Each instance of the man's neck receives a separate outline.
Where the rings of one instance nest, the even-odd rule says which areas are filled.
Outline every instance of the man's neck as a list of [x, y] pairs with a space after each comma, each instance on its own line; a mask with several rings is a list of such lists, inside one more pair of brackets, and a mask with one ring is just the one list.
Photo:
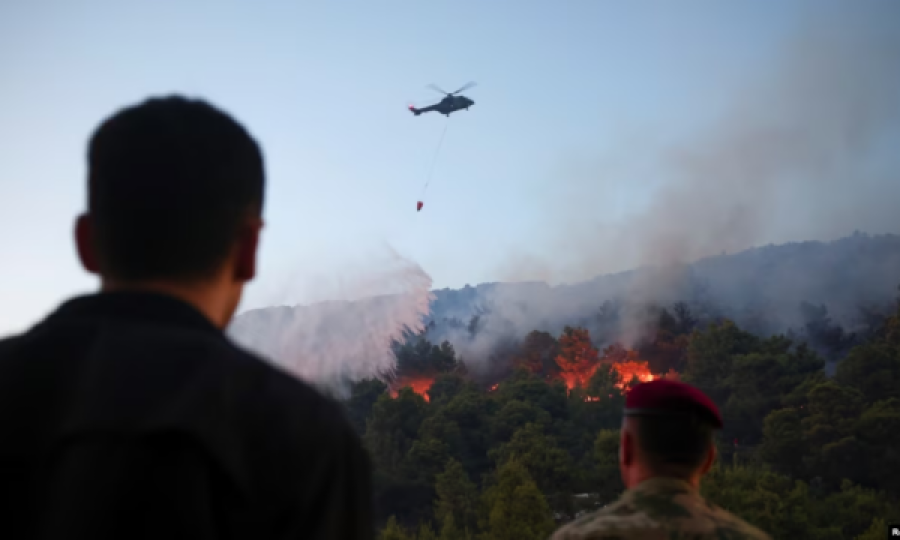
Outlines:
[[672, 474], [664, 472], [652, 472], [648, 470], [641, 470], [640, 472], [632, 476], [629, 483], [628, 488], [633, 488], [648, 480], [656, 478], [669, 478], [682, 481], [687, 483], [696, 489], [699, 489], [701, 477], [703, 475], [697, 474], [686, 477], [682, 475]]
[[224, 328], [229, 322], [233, 312], [227, 300], [223, 300], [223, 295], [218, 293], [215, 287], [208, 283], [197, 282], [191, 283], [177, 283], [169, 281], [144, 281], [132, 282], [104, 279], [101, 284], [101, 292], [148, 292], [162, 294], [176, 298], [189, 304], [199, 311], [218, 328]]

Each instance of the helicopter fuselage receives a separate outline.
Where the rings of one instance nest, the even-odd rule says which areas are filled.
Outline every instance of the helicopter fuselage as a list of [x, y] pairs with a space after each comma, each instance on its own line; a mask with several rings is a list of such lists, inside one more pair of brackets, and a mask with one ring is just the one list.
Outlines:
[[472, 100], [464, 96], [447, 96], [436, 104], [422, 108], [416, 108], [410, 105], [409, 109], [417, 116], [423, 113], [432, 112], [436, 112], [448, 116], [454, 112], [465, 110], [476, 103]]

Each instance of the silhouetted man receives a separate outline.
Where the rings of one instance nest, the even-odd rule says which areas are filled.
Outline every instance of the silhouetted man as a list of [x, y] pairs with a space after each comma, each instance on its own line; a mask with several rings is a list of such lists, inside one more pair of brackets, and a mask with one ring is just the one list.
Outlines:
[[596, 512], [581, 517], [557, 531], [551, 540], [629, 540], [633, 539], [662, 540], [685, 538], [700, 540], [728, 539], [771, 540], [768, 535], [702, 498], [699, 491], [700, 480], [713, 464], [717, 453], [712, 432], [722, 427], [722, 419], [716, 405], [698, 389], [683, 383], [669, 380], [659, 380], [637, 385], [627, 394], [620, 443], [620, 471], [627, 490], [617, 501]]
[[223, 333], [240, 300], [245, 283], [254, 277], [264, 195], [264, 166], [260, 149], [245, 129], [226, 114], [201, 101], [173, 97], [150, 100], [115, 114], [100, 126], [88, 145], [88, 212], [77, 219], [75, 239], [82, 266], [102, 279], [100, 293], [70, 300], [24, 334], [0, 342], [0, 537], [14, 539], [289, 539], [371, 539], [370, 465], [359, 441], [336, 403], [231, 343]]

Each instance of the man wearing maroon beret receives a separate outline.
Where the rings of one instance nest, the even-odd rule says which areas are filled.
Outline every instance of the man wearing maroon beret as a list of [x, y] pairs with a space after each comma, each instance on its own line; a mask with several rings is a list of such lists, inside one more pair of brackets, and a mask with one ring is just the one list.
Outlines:
[[698, 540], [711, 539], [771, 539], [768, 535], [702, 498], [699, 491], [700, 478], [710, 469], [717, 455], [712, 432], [724, 425], [718, 409], [709, 397], [690, 385], [670, 380], [658, 380], [637, 385], [627, 394], [621, 434], [619, 462], [622, 478], [627, 490], [617, 501], [596, 512], [583, 516], [561, 528], [553, 535], [552, 540], [649, 539], [689, 538]]

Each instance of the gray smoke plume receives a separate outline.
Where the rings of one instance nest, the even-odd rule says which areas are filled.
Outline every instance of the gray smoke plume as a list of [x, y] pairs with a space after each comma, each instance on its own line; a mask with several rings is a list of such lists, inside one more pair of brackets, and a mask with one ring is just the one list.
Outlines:
[[405, 332], [421, 332], [432, 298], [430, 276], [417, 264], [390, 250], [385, 258], [366, 261], [365, 267], [351, 273], [336, 273], [334, 290], [319, 292], [343, 300], [317, 303], [309, 306], [279, 307], [248, 311], [235, 318], [228, 333], [239, 343], [267, 358], [297, 376], [320, 385], [339, 390], [346, 381], [392, 373], [397, 364], [391, 346], [395, 340], [402, 340]]
[[820, 21], [804, 29], [776, 61], [773, 71], [736, 98], [733, 106], [705, 137], [662, 156], [674, 177], [661, 187], [646, 211], [629, 222], [615, 250], [624, 253], [631, 245], [638, 264], [677, 264], [726, 251], [745, 249], [763, 240], [780, 241], [799, 238], [832, 238], [859, 228], [883, 232], [900, 230], [900, 215], [895, 208], [900, 199], [900, 184], [895, 161], [882, 170], [872, 160], [882, 143], [897, 143], [900, 110], [900, 33], [897, 23], [900, 5], [896, 3], [883, 9], [857, 13], [857, 17]]
[[[589, 172], [582, 163], [566, 169], [552, 180], [566, 196], [559, 207], [551, 206], [546, 215], [546, 229], [556, 232], [544, 258], [519, 254], [502, 268], [504, 280], [552, 279], [557, 282], [585, 280], [600, 274], [651, 266], [622, 282], [617, 294], [626, 300], [622, 338], [629, 342], [642, 332], [637, 309], [646, 302], [673, 302], [691, 279], [689, 263], [699, 259], [769, 243], [812, 239], [831, 240], [860, 229], [875, 232], [900, 232], [900, 26], [900, 2], [854, 2], [839, 14], [823, 9], [802, 25], [759, 74], [748, 74], [746, 87], [732, 96], [722, 115], [699, 135], [659, 149], [629, 139], [614, 149], [615, 157], [597, 159], [602, 165]], [[492, 291], [490, 301], [502, 320], [523, 322], [522, 331], [541, 319], [563, 319], [585, 303], [596, 305], [610, 297], [611, 290], [578, 288], [579, 293], [555, 295], [538, 309], [523, 310], [518, 292]], [[629, 177], [627, 171], [645, 171], [654, 163], [658, 174], [644, 205], [632, 214], [602, 218], [617, 197], [617, 186], [648, 183], [645, 177]], [[802, 288], [805, 275], [779, 275], [781, 290]], [[742, 303], [752, 302], [752, 291], [746, 291]], [[796, 303], [783, 309], [796, 310]]]

